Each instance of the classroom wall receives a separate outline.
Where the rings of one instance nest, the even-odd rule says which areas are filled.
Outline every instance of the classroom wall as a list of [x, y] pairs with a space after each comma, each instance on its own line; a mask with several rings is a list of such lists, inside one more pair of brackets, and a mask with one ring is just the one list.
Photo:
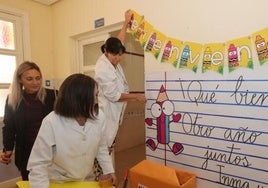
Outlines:
[[[184, 94], [185, 88], [175, 89], [181, 84], [185, 82], [190, 82], [195, 80], [210, 81], [220, 84], [222, 88], [226, 89], [232, 85], [230, 82], [226, 85], [220, 83], [221, 80], [230, 79], [244, 74], [245, 78], [263, 78], [267, 78], [263, 72], [267, 66], [259, 69], [257, 65], [254, 72], [242, 69], [231, 75], [226, 74], [219, 76], [212, 74], [196, 74], [188, 70], [179, 70], [168, 63], [160, 63], [160, 58], [156, 59], [148, 50], [145, 54], [146, 86], [146, 94], [149, 99], [146, 105], [146, 113], [145, 117], [153, 120], [151, 111], [159, 96], [161, 102], [163, 95], [160, 97], [161, 83], [167, 90], [168, 96], [171, 101], [175, 103], [176, 113], [180, 113], [185, 118], [179, 124], [170, 123], [170, 135], [163, 135], [166, 139], [170, 137], [170, 144], [175, 143], [175, 144], [182, 143], [186, 146], [181, 155], [170, 149], [162, 142], [155, 148], [151, 148], [147, 147], [146, 154], [149, 159], [156, 160], [170, 166], [180, 167], [192, 171], [198, 175], [198, 187], [236, 187], [265, 187], [267, 183], [265, 176], [267, 169], [267, 165], [262, 165], [263, 161], [253, 158], [249, 161], [254, 161], [251, 168], [231, 168], [226, 164], [219, 177], [214, 175], [218, 172], [211, 168], [206, 171], [195, 170], [197, 169], [201, 158], [207, 154], [202, 155], [204, 151], [193, 149], [197, 145], [210, 148], [216, 145], [221, 149], [230, 143], [226, 144], [223, 139], [217, 142], [213, 135], [210, 143], [198, 136], [198, 131], [194, 130], [192, 134], [186, 131], [180, 131], [186, 127], [187, 121], [187, 113], [201, 115], [200, 117], [202, 123], [193, 121], [191, 125], [197, 125], [194, 129], [200, 125], [206, 125], [217, 126], [221, 128], [228, 124], [226, 120], [218, 118], [207, 119], [206, 115], [221, 115], [232, 114], [228, 117], [234, 116], [238, 117], [247, 114], [251, 116], [263, 118], [265, 120], [257, 124], [251, 122], [247, 120], [243, 122], [234, 122], [232, 118], [228, 119], [231, 126], [230, 130], [235, 130], [236, 126], [244, 126], [252, 131], [264, 128], [267, 120], [267, 113], [261, 109], [248, 109], [242, 110], [238, 104], [235, 109], [230, 107], [208, 105], [204, 108], [198, 104], [187, 105], [185, 98], [179, 96]], [[225, 42], [230, 40], [248, 36], [255, 32], [267, 27], [267, 22], [265, 19], [267, 2], [263, 1], [207, 1], [178, 1], [176, 10], [168, 5], [163, 5], [160, 10], [152, 6], [149, 8], [157, 13], [151, 14], [147, 11], [144, 13], [137, 10], [138, 14], [144, 14], [147, 21], [157, 30], [166, 36], [184, 41], [188, 41], [200, 43], [208, 43]], [[158, 144], [163, 132], [159, 133], [149, 122], [146, 131], [147, 142], [154, 138]], [[261, 158], [268, 155], [259, 152], [254, 146], [241, 149], [241, 153], [246, 152], [249, 157], [251, 152], [260, 154], [256, 158]], [[250, 90], [267, 92], [267, 84], [256, 83], [248, 86]], [[266, 129], [263, 129], [263, 136], [259, 141], [267, 144]], [[203, 87], [206, 91], [214, 84], [204, 84]], [[190, 87], [188, 94], [199, 89]], [[230, 98], [227, 94], [221, 102]], [[258, 65], [255, 55], [252, 60]], [[255, 168], [259, 172], [248, 172]], [[161, 14], [161, 11], [166, 12], [170, 14]], [[151, 74], [155, 71], [159, 71], [159, 73]], [[240, 149], [240, 145], [238, 144], [236, 149]], [[262, 114], [254, 115], [260, 111]], [[163, 124], [155, 124], [160, 127]], [[256, 174], [253, 178], [250, 174]], [[171, 70], [178, 70], [172, 73]], [[194, 142], [192, 137], [196, 137]], [[260, 151], [265, 151], [265, 149], [260, 149]], [[225, 125], [221, 127], [217, 125]]]
[[76, 35], [81, 34], [94, 30], [94, 20], [101, 18], [104, 18], [105, 22], [105, 26], [113, 24], [118, 23], [124, 20], [124, 11], [132, 7], [133, 2], [117, 1], [119, 0], [113, 1], [91, 0], [82, 0], [78, 1], [74, 0], [62, 0], [52, 6], [53, 25], [54, 43], [55, 56], [56, 74], [57, 78], [61, 79], [72, 72], [77, 71], [77, 63], [73, 52], [75, 51], [73, 42], [72, 37]]
[[[32, 60], [38, 62], [43, 70], [43, 73], [46, 78], [62, 79], [71, 73], [77, 71], [77, 64], [71, 37], [80, 34], [90, 31], [94, 29], [94, 20], [101, 18], [105, 18], [105, 26], [117, 23], [123, 21], [125, 10], [130, 8], [145, 16], [146, 20], [158, 30], [166, 35], [186, 41], [201, 42], [220, 42], [250, 34], [255, 31], [267, 26], [266, 14], [267, 0], [238, 0], [234, 1], [230, 0], [222, 1], [216, 0], [204, 0], [200, 1], [196, 0], [177, 0], [159, 1], [149, 0], [145, 2], [141, 0], [134, 1], [116, 0], [112, 1], [96, 0], [61, 0], [51, 6], [46, 6], [35, 2], [31, 0], [0, 0], [0, 5], [7, 6], [28, 12], [30, 21], [30, 36]], [[171, 65], [159, 64], [149, 55], [145, 55], [145, 71], [150, 71], [168, 69], [174, 69]]]
[[[75, 35], [90, 31], [94, 29], [94, 19], [104, 18], [105, 22], [105, 26], [117, 23], [123, 21], [123, 16], [126, 9], [132, 9], [144, 16], [147, 21], [155, 27], [158, 31], [162, 32], [166, 35], [186, 41], [201, 42], [199, 43], [210, 42], [219, 42], [238, 37], [251, 34], [253, 32], [267, 26], [266, 15], [266, 9], [268, 2], [264, 0], [238, 0], [234, 1], [230, 0], [225, 1], [205, 0], [200, 1], [198, 0], [178, 0], [158, 1], [152, 0], [144, 1], [140, 0], [134, 1], [116, 0], [112, 1], [94, 0], [82, 0], [78, 1], [74, 0], [62, 0], [52, 6], [53, 28], [54, 50], [55, 76], [59, 78], [63, 78], [70, 73], [77, 70], [76, 65], [75, 58], [73, 54], [72, 43], [71, 37]], [[145, 67], [146, 71], [169, 69], [174, 69], [171, 65], [159, 64], [155, 64], [156, 60], [150, 58], [152, 57], [147, 55], [145, 57], [146, 62]]]
[[[185, 41], [189, 41], [201, 43], [218, 42], [223, 42], [252, 34], [252, 33], [268, 26], [267, 15], [268, 0], [227, 0], [223, 1], [215, 0], [169, 0], [165, 1], [157, 0], [149, 0], [145, 1], [139, 0], [134, 1], [118, 0], [109, 1], [101, 0], [61, 0], [57, 3], [49, 7], [38, 4], [30, 0], [0, 0], [0, 4], [11, 6], [25, 11], [29, 13], [31, 38], [31, 52], [33, 60], [39, 62], [46, 77], [53, 77], [57, 79], [62, 79], [73, 72], [77, 71], [72, 36], [85, 33], [94, 29], [94, 20], [101, 18], [105, 18], [105, 26], [117, 23], [123, 21], [125, 10], [130, 8], [134, 10], [145, 17], [145, 19], [159, 31], [168, 36]], [[160, 63], [149, 53], [145, 53], [145, 72], [176, 70], [171, 64]]]

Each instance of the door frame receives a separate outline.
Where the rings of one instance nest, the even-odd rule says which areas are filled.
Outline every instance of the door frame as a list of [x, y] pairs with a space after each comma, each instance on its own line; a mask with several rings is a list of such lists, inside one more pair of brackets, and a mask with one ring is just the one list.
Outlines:
[[100, 41], [104, 41], [109, 37], [111, 32], [116, 31], [121, 29], [123, 25], [123, 22], [119, 22], [119, 23], [114, 24], [100, 28], [81, 34], [74, 36], [75, 48], [75, 63], [76, 67], [74, 67], [74, 72], [77, 72], [82, 73], [86, 71], [90, 71], [94, 70], [95, 66], [83, 66], [83, 45], [85, 45], [96, 42]]

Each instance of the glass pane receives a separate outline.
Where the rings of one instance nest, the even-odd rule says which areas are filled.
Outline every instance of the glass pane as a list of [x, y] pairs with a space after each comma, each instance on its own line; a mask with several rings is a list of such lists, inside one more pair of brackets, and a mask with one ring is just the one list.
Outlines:
[[14, 27], [12, 22], [8, 22], [6, 21], [0, 20], [0, 48], [7, 49], [15, 50], [13, 49], [15, 49], [14, 40]]
[[3, 117], [4, 115], [4, 109], [5, 103], [9, 90], [10, 89], [0, 89], [0, 117]]
[[0, 83], [11, 83], [13, 78], [13, 76], [16, 66], [16, 58], [15, 56], [5, 55], [0, 55]]
[[100, 48], [103, 43], [105, 42], [101, 41], [103, 42], [92, 43], [87, 45], [84, 45], [83, 49], [83, 53], [84, 59], [83, 66], [94, 65], [95, 65], [97, 60], [102, 53]]

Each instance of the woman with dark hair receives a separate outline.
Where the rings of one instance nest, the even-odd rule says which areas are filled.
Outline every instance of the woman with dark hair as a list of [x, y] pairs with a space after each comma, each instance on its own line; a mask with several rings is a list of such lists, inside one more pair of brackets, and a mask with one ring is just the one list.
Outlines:
[[13, 81], [10, 88], [10, 92], [7, 98], [5, 108], [3, 132], [3, 143], [4, 147], [3, 152], [0, 157], [0, 162], [8, 164], [11, 162], [11, 155], [13, 154], [13, 150], [15, 147], [15, 163], [21, 174], [23, 180], [28, 180], [28, 172], [26, 169], [27, 164], [30, 153], [42, 121], [45, 116], [53, 110], [54, 103], [56, 96], [56, 91], [54, 90], [46, 89], [42, 86], [43, 80], [40, 68], [33, 62], [26, 61], [18, 66], [14, 74]]
[[113, 146], [115, 142], [115, 138], [120, 124], [123, 116], [124, 110], [126, 106], [126, 102], [130, 100], [134, 100], [142, 103], [146, 103], [146, 99], [143, 94], [135, 93], [129, 93], [129, 88], [122, 68], [120, 64], [121, 59], [126, 50], [123, 44], [125, 39], [126, 31], [129, 26], [132, 14], [130, 9], [125, 12], [125, 21], [117, 37], [110, 37], [101, 48], [102, 54], [97, 61], [95, 69], [95, 79], [98, 83], [100, 92], [99, 97], [99, 105], [104, 111], [106, 119], [106, 129], [107, 145], [110, 149], [113, 154]]
[[97, 158], [103, 170], [105, 178], [112, 179], [113, 184], [117, 183], [112, 162], [109, 154], [104, 135], [105, 126], [104, 121], [104, 115], [98, 107], [98, 90], [96, 81], [88, 76], [81, 74], [73, 74], [65, 79], [60, 88], [57, 100], [56, 101], [54, 111], [44, 118], [39, 132], [35, 142], [28, 162], [29, 178], [31, 188], [49, 188], [49, 182], [56, 182], [60, 183], [70, 181], [82, 181], [94, 179], [93, 174], [93, 169], [94, 159]]

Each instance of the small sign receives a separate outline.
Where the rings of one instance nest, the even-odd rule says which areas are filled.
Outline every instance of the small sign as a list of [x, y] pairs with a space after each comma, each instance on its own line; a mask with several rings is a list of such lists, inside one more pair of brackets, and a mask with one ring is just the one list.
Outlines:
[[97, 28], [103, 26], [104, 26], [104, 18], [100, 18], [100, 19], [95, 20], [95, 28]]

